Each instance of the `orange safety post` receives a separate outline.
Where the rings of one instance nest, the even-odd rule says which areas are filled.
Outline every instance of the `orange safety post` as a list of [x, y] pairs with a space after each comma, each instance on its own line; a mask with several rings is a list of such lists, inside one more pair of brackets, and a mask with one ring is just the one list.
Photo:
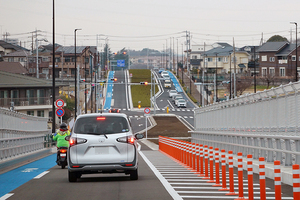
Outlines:
[[242, 152], [238, 152], [238, 177], [239, 193], [239, 197], [234, 200], [246, 199], [244, 198], [243, 189], [243, 165]]
[[294, 200], [300, 200], [300, 179], [299, 166], [298, 164], [294, 164], [293, 167], [293, 192]]
[[220, 178], [219, 174], [220, 170], [219, 161], [219, 148], [215, 148], [215, 172], [216, 184], [212, 185], [216, 187], [222, 186], [220, 183]]
[[253, 200], [254, 199], [254, 195], [253, 180], [253, 159], [251, 154], [248, 154], [247, 157], [247, 163], [248, 173], [247, 171], [248, 175], [248, 198], [249, 200]]
[[225, 191], [229, 190], [226, 185], [226, 160], [225, 149], [222, 149], [221, 152], [221, 157], [222, 173], [222, 188], [218, 190], [221, 191]]
[[204, 176], [204, 172], [203, 159], [204, 154], [203, 151], [204, 153], [203, 148], [203, 144], [200, 144], [200, 175], [198, 176]]
[[193, 157], [193, 144], [195, 143], [190, 143], [190, 153], [189, 160], [190, 158], [189, 163], [189, 169], [192, 169], [193, 165], [192, 159]]
[[179, 140], [179, 154], [180, 162], [183, 163], [183, 142]]
[[196, 145], [194, 142], [192, 145], [192, 167], [193, 171], [196, 171], [196, 167], [195, 169], [196, 166], [195, 164], [196, 156]]
[[196, 153], [195, 151], [196, 155], [196, 173], [199, 174], [200, 173], [199, 168], [199, 160], [200, 152], [199, 145], [197, 142], [196, 147]]
[[264, 157], [259, 157], [259, 171], [260, 187], [260, 200], [266, 200], [266, 190], [265, 173], [265, 161]]
[[183, 141], [183, 164], [186, 165], [186, 149], [187, 143]]
[[210, 169], [210, 180], [206, 182], [212, 183], [216, 182], [214, 181], [213, 172], [214, 174], [213, 165], [214, 158], [213, 153], [213, 148], [211, 145], [209, 148], [209, 155]]
[[228, 154], [229, 154], [228, 158], [229, 162], [228, 160], [229, 170], [229, 193], [224, 194], [226, 195], [236, 195], [239, 193], [235, 193], [234, 190], [234, 185], [233, 170], [233, 151], [229, 151]]
[[187, 142], [187, 147], [186, 151], [187, 149], [187, 154], [185, 155], [187, 155], [186, 159], [186, 163], [187, 167], [188, 167], [190, 163], [190, 158], [189, 160], [190, 156], [190, 142]]
[[206, 144], [204, 147], [204, 151], [205, 165], [205, 177], [204, 175], [203, 179], [209, 179], [208, 172], [208, 147]]
[[275, 200], [281, 200], [281, 173], [280, 164], [281, 164], [279, 160], [275, 160], [277, 161], [274, 161], [274, 178], [275, 194]]

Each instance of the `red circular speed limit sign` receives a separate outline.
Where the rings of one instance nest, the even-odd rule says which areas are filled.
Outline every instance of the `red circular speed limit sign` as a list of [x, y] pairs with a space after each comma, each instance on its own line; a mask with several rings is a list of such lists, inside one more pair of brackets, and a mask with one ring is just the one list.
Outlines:
[[150, 108], [145, 108], [144, 111], [145, 114], [149, 114], [150, 112]]
[[64, 106], [64, 101], [62, 99], [58, 99], [57, 101], [56, 99], [56, 106], [60, 108]]

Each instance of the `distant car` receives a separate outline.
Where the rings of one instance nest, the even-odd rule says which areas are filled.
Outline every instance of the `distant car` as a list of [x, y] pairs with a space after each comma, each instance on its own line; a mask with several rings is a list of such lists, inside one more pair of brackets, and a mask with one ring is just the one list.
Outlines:
[[177, 101], [180, 99], [184, 99], [181, 95], [180, 96], [176, 96], [174, 99], [174, 104], [177, 105]]
[[164, 82], [164, 87], [167, 88], [171, 88], [171, 81], [168, 79], [167, 78]]
[[109, 110], [109, 113], [120, 113], [120, 109], [114, 108], [113, 108]]
[[171, 80], [169, 75], [164, 75], [163, 78], [165, 80]]
[[153, 70], [158, 71], [158, 67], [154, 67]]
[[177, 104], [176, 104], [179, 109], [181, 107], [186, 108], [186, 101], [183, 99], [179, 99], [178, 101], [177, 99]]
[[165, 72], [165, 69], [164, 68], [160, 68], [158, 72], [159, 72], [160, 75], [164, 70]]
[[162, 73], [161, 71], [161, 75], [162, 79], [165, 75], [169, 76], [169, 73], [167, 71], [163, 71]]
[[174, 95], [173, 94], [172, 99], [173, 104], [175, 102], [175, 98], [180, 97], [182, 97], [180, 93], [179, 95], [178, 93]]
[[169, 93], [169, 97], [171, 98], [176, 95], [178, 95], [177, 91], [175, 90], [170, 90]]

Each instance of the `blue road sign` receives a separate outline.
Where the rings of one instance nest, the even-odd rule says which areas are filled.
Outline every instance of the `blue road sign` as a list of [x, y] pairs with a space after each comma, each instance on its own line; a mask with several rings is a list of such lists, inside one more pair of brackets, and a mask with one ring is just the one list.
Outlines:
[[125, 67], [125, 60], [117, 60], [117, 67]]
[[62, 117], [64, 114], [64, 110], [60, 108], [56, 110], [56, 114], [58, 117]]

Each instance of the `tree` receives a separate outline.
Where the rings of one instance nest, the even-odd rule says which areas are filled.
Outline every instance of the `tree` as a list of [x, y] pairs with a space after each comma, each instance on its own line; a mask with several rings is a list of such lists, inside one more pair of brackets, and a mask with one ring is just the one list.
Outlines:
[[274, 82], [275, 78], [275, 75], [273, 74], [268, 73], [268, 74], [262, 77], [261, 79], [265, 82], [267, 83], [267, 89], [269, 89], [271, 81], [272, 82]]
[[[242, 95], [244, 91], [250, 87], [252, 85], [252, 81], [249, 79], [238, 79], [236, 82], [236, 92], [238, 95]], [[228, 92], [229, 90], [230, 92], [230, 83], [228, 83], [226, 88]], [[232, 82], [232, 90], [234, 86], [233, 87], [234, 82], [233, 84]]]
[[288, 39], [279, 35], [275, 35], [273, 36], [266, 41], [268, 42], [288, 42]]

